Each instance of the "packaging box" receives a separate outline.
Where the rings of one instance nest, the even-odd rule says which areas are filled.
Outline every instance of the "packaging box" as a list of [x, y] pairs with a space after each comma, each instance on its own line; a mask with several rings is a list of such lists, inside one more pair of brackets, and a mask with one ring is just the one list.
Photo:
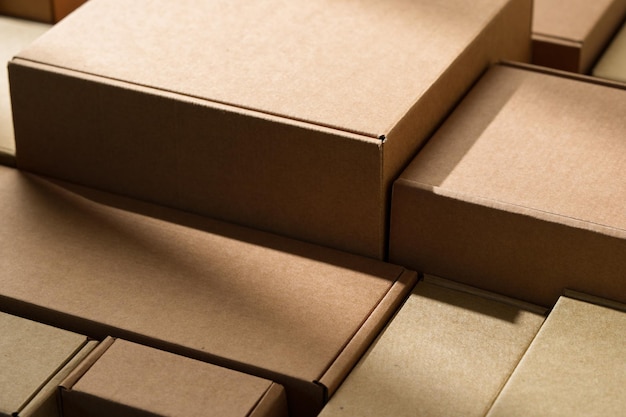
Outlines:
[[88, 3], [16, 57], [9, 66], [15, 124], [18, 168], [35, 172], [382, 260], [387, 244], [390, 185], [412, 155], [489, 64], [500, 59], [530, 60], [531, 0], [434, 1], [375, 0], [360, 4], [323, 0], [277, 1], [220, 0], [211, 2], [154, 0], [149, 8], [142, 2], [122, 0], [100, 0]]
[[593, 76], [609, 79], [621, 82], [626, 82], [626, 25], [625, 23], [611, 42], [600, 58], [598, 62], [594, 67], [592, 72]]
[[0, 236], [0, 308], [78, 331], [98, 339], [110, 335], [248, 373], [277, 382], [286, 388], [291, 416], [314, 416], [333, 392], [409, 292], [417, 275], [401, 267], [173, 210], [46, 179], [0, 166], [1, 219]]
[[393, 192], [390, 239], [390, 259], [394, 263], [544, 306], [552, 306], [565, 288], [626, 302], [626, 230], [624, 172], [626, 165], [625, 129], [626, 91], [599, 83], [592, 78], [570, 74], [570, 78], [519, 67], [500, 65], [487, 72], [397, 180]]
[[536, 415], [555, 417], [610, 416], [622, 415], [626, 407], [624, 392], [626, 377], [624, 366], [626, 362], [626, 305], [597, 299], [580, 294], [567, 293], [561, 297], [517, 368], [499, 396], [487, 416], [492, 417], [504, 416], [509, 417]]
[[350, 416], [367, 417], [382, 416], [413, 417], [484, 416], [530, 344], [544, 320], [544, 309], [429, 276], [420, 281], [407, 301], [322, 411], [319, 417]]
[[58, 22], [84, 3], [87, 0], [0, 0], [0, 15], [5, 15], [47, 23], [54, 23]]
[[93, 348], [98, 343], [84, 336], [19, 317], [0, 312], [0, 417], [58, 417], [57, 390], [58, 385]]
[[249, 375], [119, 339], [108, 338], [60, 384], [60, 388], [63, 417], [128, 417], [141, 415], [179, 417], [287, 417], [287, 404], [283, 387], [271, 381]]
[[626, 0], [535, 0], [532, 31], [533, 49], [532, 63], [539, 65], [562, 70], [583, 73], [588, 73], [626, 15]]

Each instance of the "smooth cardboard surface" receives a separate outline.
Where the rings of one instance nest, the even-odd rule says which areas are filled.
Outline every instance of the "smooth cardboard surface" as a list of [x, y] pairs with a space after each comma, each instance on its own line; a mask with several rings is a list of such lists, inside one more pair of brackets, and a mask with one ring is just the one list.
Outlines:
[[320, 247], [92, 190], [55, 182], [0, 166], [0, 191], [3, 203], [0, 207], [0, 251], [3, 255], [0, 259], [0, 307], [17, 311], [101, 338], [112, 335], [274, 380], [286, 387], [293, 416], [312, 416], [321, 408], [326, 391], [332, 393], [385, 323], [414, 283], [415, 274], [397, 266]]
[[622, 27], [600, 58], [598, 62], [595, 66], [592, 72], [594, 76], [622, 82], [626, 82], [626, 25], [623, 25]]
[[65, 17], [85, 2], [87, 0], [0, 0], [0, 15], [5, 15], [47, 23], [56, 23]]
[[283, 2], [277, 1], [150, 1], [152, 7], [124, 0], [103, 0], [87, 3], [14, 60], [10, 70], [16, 119], [18, 165], [24, 169], [368, 256], [383, 259], [386, 248], [389, 194], [391, 182], [412, 155], [489, 64], [502, 59], [529, 61], [531, 0], [432, 1], [370, 0], [361, 4], [323, 0]]
[[583, 81], [507, 66], [496, 66], [482, 79], [412, 162], [395, 184], [391, 218], [390, 259], [395, 263], [545, 306], [553, 305], [565, 287], [622, 302], [626, 300], [626, 220], [623, 203], [626, 199], [623, 177], [626, 155], [625, 138], [626, 90]]
[[555, 417], [600, 416], [619, 416], [626, 410], [626, 399], [623, 388], [626, 384], [626, 374], [624, 367], [626, 360], [626, 304], [616, 309], [593, 304], [568, 297], [561, 297], [487, 416], [492, 417], [504, 416], [509, 417], [536, 415]]
[[595, 61], [615, 32], [626, 14], [626, 0], [600, 0], [596, 1], [578, 0], [535, 0], [533, 16], [533, 63], [539, 65], [562, 70], [583, 73], [590, 71]]
[[465, 288], [427, 277], [425, 281], [419, 282], [410, 297], [323, 410], [319, 417], [350, 416], [392, 416], [405, 417], [484, 416], [516, 366], [543, 322], [544, 317], [537, 308], [526, 309], [523, 305], [510, 304], [503, 298], [475, 290], [471, 293]]
[[[85, 371], [63, 383], [61, 392], [64, 417], [134, 416], [140, 413], [156, 416], [223, 417], [287, 417], [287, 405], [283, 387], [267, 380], [119, 339], [110, 339], [103, 342], [108, 345], [107, 349], [93, 361]], [[263, 408], [272, 412], [260, 414], [256, 411]]]

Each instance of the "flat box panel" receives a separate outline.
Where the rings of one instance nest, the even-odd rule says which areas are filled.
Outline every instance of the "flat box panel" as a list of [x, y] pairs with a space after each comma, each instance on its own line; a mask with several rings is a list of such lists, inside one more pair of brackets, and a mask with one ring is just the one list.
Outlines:
[[54, 23], [58, 22], [84, 3], [87, 0], [0, 0], [0, 14], [47, 23]]
[[386, 247], [390, 184], [425, 139], [490, 63], [503, 59], [529, 61], [531, 0], [434, 1], [378, 0], [351, 2], [323, 0], [279, 1], [233, 1], [101, 0], [88, 3], [23, 52], [9, 65], [16, 132], [17, 163], [20, 168], [371, 257], [383, 259]]
[[497, 66], [485, 75], [407, 168], [394, 185], [390, 239], [390, 259], [395, 263], [545, 306], [553, 305], [565, 287], [616, 300], [626, 300], [626, 219], [623, 203], [626, 199], [623, 175], [625, 169], [626, 93], [623, 89], [597, 83], [593, 79], [572, 74], [570, 78], [511, 66]]
[[626, 25], [623, 25], [618, 33], [611, 42], [594, 67], [592, 72], [593, 76], [599, 77], [616, 81], [626, 83]]

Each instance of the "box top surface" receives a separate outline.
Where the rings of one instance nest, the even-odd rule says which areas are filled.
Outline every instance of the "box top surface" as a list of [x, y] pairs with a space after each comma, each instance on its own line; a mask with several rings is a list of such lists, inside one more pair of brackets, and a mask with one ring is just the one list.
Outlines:
[[594, 76], [610, 79], [626, 83], [626, 24], [624, 24], [611, 42], [598, 61], [592, 72]]
[[377, 0], [355, 1], [314, 0], [285, 2], [276, 0], [259, 2], [186, 0], [174, 2], [162, 0], [128, 2], [124, 0], [101, 0], [87, 3], [18, 55], [25, 59], [187, 95], [374, 137], [386, 134], [504, 6], [509, 0], [446, 1], [420, 0]]
[[22, 409], [39, 390], [47, 380], [56, 374], [62, 367], [86, 342], [87, 337], [4, 313], [0, 313], [0, 412], [9, 415]]
[[462, 199], [475, 199], [478, 204], [504, 205], [510, 210], [539, 217], [548, 216], [571, 225], [588, 228], [602, 227], [603, 232], [623, 234], [626, 228], [623, 203], [626, 199], [623, 174], [626, 169], [626, 143], [623, 138], [626, 127], [626, 90], [507, 66], [496, 66], [484, 76], [401, 175], [401, 180], [430, 189], [435, 193]]
[[274, 382], [159, 350], [117, 339], [74, 385], [68, 389], [119, 404], [159, 415], [207, 416], [207, 414], [226, 417], [247, 417]]
[[596, 26], [607, 9], [611, 4], [624, 0], [598, 0], [594, 1], [582, 0], [534, 0], [533, 22], [532, 27], [533, 33], [572, 41], [583, 42]]

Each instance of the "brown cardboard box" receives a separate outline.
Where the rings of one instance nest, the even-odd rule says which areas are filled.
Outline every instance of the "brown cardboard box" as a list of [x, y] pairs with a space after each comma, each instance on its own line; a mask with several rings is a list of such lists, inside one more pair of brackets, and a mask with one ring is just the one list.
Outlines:
[[626, 104], [626, 91], [594, 82], [592, 78], [569, 74], [572, 78], [507, 66], [496, 66], [485, 75], [412, 162], [394, 185], [390, 239], [390, 259], [396, 263], [544, 306], [553, 306], [565, 287], [612, 299], [626, 301], [626, 230], [624, 173], [626, 169], [626, 147], [624, 143]]
[[526, 61], [530, 58], [531, 0], [434, 1], [370, 0], [360, 3], [322, 0], [278, 1], [226, 0], [188, 3], [159, 0], [148, 9], [140, 2], [109, 0], [89, 3], [24, 51], [10, 65], [18, 164], [20, 168], [375, 258], [383, 259], [386, 249], [390, 184], [429, 134], [490, 63], [502, 58]]
[[319, 417], [351, 416], [356, 417], [380, 416], [411, 417], [484, 416], [525, 352], [544, 320], [544, 309], [428, 276], [419, 283], [410, 297], [323, 410]]
[[61, 403], [64, 417], [129, 417], [133, 416], [228, 417], [287, 417], [287, 404], [283, 387], [271, 381], [249, 375], [119, 339], [107, 338], [78, 368], [61, 383]]
[[535, 0], [534, 4], [533, 25], [533, 54], [532, 63], [561, 70], [583, 73], [590, 71], [597, 58], [618, 28], [626, 13], [626, 0]]
[[58, 22], [84, 3], [87, 0], [0, 0], [0, 14], [48, 23], [54, 23]]
[[626, 82], [626, 24], [623, 26], [604, 52], [595, 66], [592, 72], [594, 76], [622, 82]]
[[[596, 299], [570, 293], [561, 297], [517, 368], [490, 410], [488, 417], [544, 416], [548, 417], [617, 416], [623, 415], [626, 408], [624, 389], [626, 385], [626, 306]], [[593, 302], [581, 301], [585, 299]]]
[[44, 179], [0, 166], [0, 271], [0, 308], [85, 333], [99, 339], [111, 335], [248, 373], [280, 383], [286, 390], [292, 416], [314, 416], [321, 408], [327, 395], [331, 395], [410, 290], [417, 275], [397, 266], [161, 207]]
[[97, 342], [89, 340], [84, 336], [0, 312], [0, 417], [50, 417], [59, 416], [57, 400], [57, 386], [93, 348]]

